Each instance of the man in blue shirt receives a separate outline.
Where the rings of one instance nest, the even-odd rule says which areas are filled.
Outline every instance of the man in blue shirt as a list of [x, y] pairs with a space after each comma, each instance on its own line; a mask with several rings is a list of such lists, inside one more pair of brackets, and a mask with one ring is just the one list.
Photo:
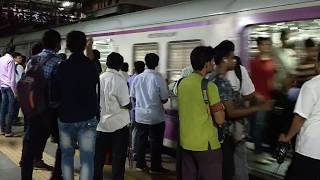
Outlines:
[[138, 75], [135, 79], [131, 88], [130, 96], [134, 98], [136, 102], [135, 111], [135, 117], [137, 132], [137, 159], [136, 170], [142, 171], [147, 169], [145, 158], [145, 152], [149, 135], [151, 142], [151, 169], [150, 173], [155, 174], [161, 174], [167, 172], [162, 166], [161, 157], [161, 152], [164, 134], [165, 125], [164, 118], [164, 111], [163, 104], [167, 102], [169, 94], [168, 92], [167, 85], [165, 81], [160, 74], [155, 71], [155, 69], [158, 65], [159, 61], [159, 56], [153, 53], [151, 53], [146, 55], [145, 60], [147, 68], [143, 73]]

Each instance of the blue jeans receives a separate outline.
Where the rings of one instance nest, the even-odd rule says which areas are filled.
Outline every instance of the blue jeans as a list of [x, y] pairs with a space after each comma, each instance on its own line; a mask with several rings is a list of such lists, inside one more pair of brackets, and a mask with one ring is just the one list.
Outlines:
[[267, 126], [267, 116], [268, 112], [264, 111], [260, 111], [255, 114], [254, 117], [251, 122], [251, 126], [252, 134], [253, 141], [255, 145], [255, 152], [258, 153], [262, 152], [262, 143], [263, 143], [265, 139], [265, 135]]
[[63, 177], [67, 180], [74, 180], [74, 156], [76, 144], [78, 141], [80, 153], [80, 180], [93, 180], [94, 166], [95, 143], [96, 141], [96, 128], [98, 123], [95, 117], [91, 119], [86, 121], [71, 123], [66, 123], [59, 121], [59, 127], [60, 143], [62, 155], [62, 162], [61, 164]]
[[[11, 88], [9, 87], [7, 88], [3, 88], [2, 86], [1, 91], [2, 99], [0, 111], [0, 117], [1, 131], [7, 134], [8, 134], [12, 132], [12, 125], [14, 113], [14, 104], [15, 102], [14, 95]], [[7, 120], [6, 118], [7, 115]]]

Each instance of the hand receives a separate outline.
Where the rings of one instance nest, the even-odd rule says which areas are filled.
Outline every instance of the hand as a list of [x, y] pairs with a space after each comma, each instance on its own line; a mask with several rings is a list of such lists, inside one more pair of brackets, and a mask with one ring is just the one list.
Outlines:
[[259, 105], [259, 109], [262, 111], [271, 111], [273, 108], [274, 102], [270, 100], [267, 101], [263, 103], [264, 104]]
[[286, 136], [286, 135], [282, 133], [283, 134], [280, 134], [278, 141], [281, 142], [285, 142], [286, 143], [290, 142], [290, 138]]

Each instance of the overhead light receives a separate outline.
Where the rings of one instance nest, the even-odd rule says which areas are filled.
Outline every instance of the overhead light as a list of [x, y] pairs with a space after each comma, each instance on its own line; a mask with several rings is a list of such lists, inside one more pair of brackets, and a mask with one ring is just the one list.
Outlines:
[[66, 1], [62, 3], [62, 6], [65, 7], [69, 7], [73, 4], [69, 1]]

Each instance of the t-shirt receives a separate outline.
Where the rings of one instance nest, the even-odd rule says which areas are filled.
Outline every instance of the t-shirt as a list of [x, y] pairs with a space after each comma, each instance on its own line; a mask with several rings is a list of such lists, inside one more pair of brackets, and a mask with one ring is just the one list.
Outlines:
[[319, 97], [320, 99], [320, 75], [319, 75], [308, 81], [302, 86], [295, 108], [294, 112], [302, 117], [306, 119], [298, 135], [296, 142], [296, 152], [305, 156], [316, 159], [320, 160], [320, 102]]
[[255, 92], [255, 88], [246, 68], [241, 65], [240, 65], [242, 77], [242, 83], [240, 88], [240, 81], [238, 77], [236, 75], [234, 70], [232, 71], [228, 71], [226, 75], [226, 79], [229, 80], [230, 83], [234, 91], [238, 91], [240, 90], [241, 95], [246, 96], [251, 94]]
[[[211, 149], [220, 149], [220, 144], [218, 138], [218, 132], [215, 126], [211, 117], [208, 113], [208, 109], [207, 104], [205, 104], [201, 88], [201, 83], [203, 78], [200, 74], [193, 73], [181, 81], [178, 87], [178, 101], [179, 111], [180, 133], [180, 142], [182, 147], [187, 150], [194, 151], [204, 151], [208, 150], [208, 145], [210, 144]], [[207, 90], [209, 101], [210, 106], [221, 106], [218, 90], [216, 86], [213, 82], [209, 82]]]
[[256, 92], [263, 96], [266, 99], [271, 99], [272, 97], [272, 92], [274, 88], [274, 80], [275, 70], [275, 65], [272, 59], [268, 60], [261, 60], [260, 56], [257, 56], [256, 58], [250, 61], [251, 75], [253, 83], [256, 89]]

